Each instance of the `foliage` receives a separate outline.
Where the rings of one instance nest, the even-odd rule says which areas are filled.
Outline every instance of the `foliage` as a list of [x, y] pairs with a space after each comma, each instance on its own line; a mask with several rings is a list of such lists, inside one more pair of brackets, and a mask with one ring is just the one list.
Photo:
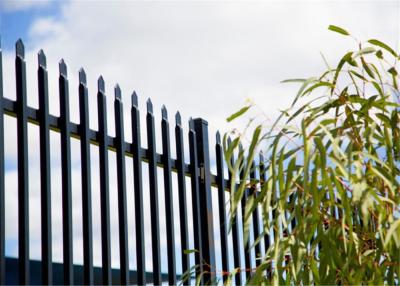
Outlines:
[[[330, 25], [329, 30], [354, 39], [357, 48], [344, 54], [333, 69], [329, 67], [318, 77], [284, 81], [301, 83], [299, 90], [290, 108], [282, 112], [278, 119], [269, 126], [252, 119], [242, 133], [235, 132], [231, 141], [227, 134], [224, 138], [225, 158], [232, 176], [230, 187], [230, 217], [232, 222], [245, 192], [251, 187], [257, 187], [257, 196], [249, 196], [246, 203], [244, 238], [248, 241], [252, 213], [257, 208], [262, 214], [264, 230], [256, 243], [260, 243], [264, 235], [270, 235], [271, 240], [270, 247], [261, 255], [261, 265], [254, 269], [248, 284], [398, 284], [400, 276], [400, 176], [399, 77], [396, 66], [400, 56], [391, 47], [376, 39], [360, 42], [342, 28]], [[238, 174], [242, 173], [244, 178], [248, 178], [254, 167], [259, 174], [261, 166], [267, 170], [266, 179], [238, 180]], [[254, 111], [255, 106], [249, 104], [228, 118], [230, 122]], [[250, 134], [251, 139], [246, 149], [242, 150], [239, 143]], [[259, 151], [264, 153], [265, 160], [259, 161]]]

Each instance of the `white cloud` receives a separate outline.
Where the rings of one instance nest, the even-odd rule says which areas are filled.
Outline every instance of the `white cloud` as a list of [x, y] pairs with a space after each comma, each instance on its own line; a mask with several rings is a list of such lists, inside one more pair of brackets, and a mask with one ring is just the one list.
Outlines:
[[36, 9], [40, 7], [46, 6], [50, 4], [51, 0], [2, 0], [0, 3], [0, 10], [7, 12], [19, 11], [31, 9]]
[[[295, 92], [295, 86], [285, 87], [279, 83], [282, 79], [308, 76], [319, 72], [324, 66], [318, 52], [323, 51], [332, 63], [338, 55], [353, 45], [352, 41], [327, 31], [328, 24], [337, 24], [345, 27], [361, 38], [365, 39], [378, 36], [392, 44], [396, 43], [398, 35], [398, 19], [395, 2], [324, 2], [241, 2], [237, 3], [217, 2], [110, 2], [73, 2], [64, 3], [60, 19], [39, 19], [32, 25], [28, 45], [36, 50], [43, 47], [49, 57], [49, 68], [55, 73], [57, 59], [64, 57], [68, 60], [70, 74], [76, 78], [76, 72], [80, 66], [84, 66], [88, 74], [90, 92], [94, 93], [97, 75], [103, 74], [106, 80], [108, 95], [112, 97], [112, 88], [117, 81], [121, 85], [126, 105], [129, 105], [129, 94], [137, 88], [142, 106], [147, 97], [151, 97], [157, 109], [165, 102], [172, 116], [179, 109], [186, 121], [189, 116], [201, 116], [210, 121], [212, 129], [221, 128], [225, 131], [227, 126], [219, 119], [224, 118], [239, 107], [250, 96], [271, 114], [286, 106]], [[73, 91], [77, 82], [71, 81]], [[94, 127], [97, 120], [93, 115]]]
[[62, 28], [60, 24], [52, 18], [50, 17], [48, 18], [43, 18], [36, 20], [30, 28], [30, 34], [34, 37], [41, 37], [45, 36], [48, 37], [55, 34], [60, 31], [61, 27]]

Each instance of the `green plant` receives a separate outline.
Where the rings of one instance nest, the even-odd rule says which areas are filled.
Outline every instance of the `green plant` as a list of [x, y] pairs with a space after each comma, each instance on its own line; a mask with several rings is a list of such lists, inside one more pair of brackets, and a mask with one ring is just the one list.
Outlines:
[[[262, 235], [277, 232], [270, 246], [262, 256], [261, 265], [254, 270], [248, 284], [398, 284], [400, 280], [400, 174], [399, 77], [396, 66], [400, 55], [386, 44], [375, 39], [360, 42], [354, 38], [357, 48], [345, 54], [334, 69], [329, 67], [318, 77], [290, 80], [284, 82], [299, 82], [301, 86], [290, 108], [282, 112], [278, 119], [269, 126], [252, 119], [242, 133], [232, 133], [232, 142], [228, 145], [228, 133], [224, 138], [225, 158], [233, 178], [231, 182], [230, 215], [232, 221], [245, 191], [252, 186], [258, 187], [257, 197], [251, 195], [246, 203], [246, 208], [244, 239], [248, 240], [248, 232], [252, 211], [258, 206], [262, 211], [264, 230]], [[237, 174], [244, 172], [244, 178], [248, 178], [253, 164], [260, 150], [264, 151], [267, 180], [237, 180]], [[250, 103], [228, 118], [230, 122], [249, 113], [256, 107]], [[329, 26], [330, 30], [351, 38], [351, 34], [338, 26]], [[240, 149], [239, 144], [250, 134], [251, 139], [246, 149]], [[235, 164], [231, 164], [232, 155], [237, 156]], [[272, 270], [270, 278], [265, 274], [268, 269]], [[272, 211], [276, 215], [270, 219]], [[260, 164], [255, 164], [257, 170]]]

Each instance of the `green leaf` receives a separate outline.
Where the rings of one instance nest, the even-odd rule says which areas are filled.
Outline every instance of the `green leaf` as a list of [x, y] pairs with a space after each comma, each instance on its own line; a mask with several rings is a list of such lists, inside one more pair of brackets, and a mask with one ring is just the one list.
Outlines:
[[330, 30], [346, 36], [350, 35], [351, 34], [344, 29], [340, 27], [333, 25], [329, 25], [328, 30]]
[[359, 57], [359, 56], [372, 53], [376, 51], [375, 48], [371, 47], [367, 47], [365, 48], [364, 48], [356, 52], [353, 56], [353, 58]]
[[[343, 67], [345, 63], [350, 61], [352, 58], [353, 52], [349, 52], [345, 54], [339, 62], [337, 67], [335, 71], [334, 77], [332, 83], [335, 87], [336, 85], [336, 83], [339, 76], [339, 74]], [[333, 94], [334, 88], [333, 86], [331, 89], [331, 94]]]
[[384, 95], [383, 91], [381, 87], [377, 82], [373, 81], [372, 82], [372, 83], [375, 88], [381, 96], [385, 96]]
[[397, 76], [398, 74], [397, 69], [396, 71], [395, 67], [391, 67], [388, 71], [392, 76]]
[[364, 69], [371, 78], [375, 78], [375, 77], [368, 64], [364, 59], [365, 58], [361, 57], [361, 61]]
[[198, 253], [199, 251], [195, 249], [185, 249], [184, 252], [184, 254], [187, 254]]
[[283, 83], [291, 83], [304, 82], [307, 80], [305, 79], [287, 79], [280, 82]]
[[326, 87], [334, 88], [334, 85], [332, 83], [328, 82], [317, 82], [317, 83], [311, 86], [306, 90], [304, 91], [302, 95], [304, 95], [308, 93], [311, 93], [314, 89], [325, 86]]
[[369, 43], [373, 45], [378, 46], [386, 50], [393, 55], [393, 56], [398, 57], [398, 55], [396, 53], [391, 47], [384, 43], [376, 39], [372, 39], [368, 40]]
[[305, 81], [303, 83], [299, 89], [296, 96], [291, 105], [292, 108], [296, 103], [298, 99], [302, 96], [304, 91], [307, 87], [310, 84], [318, 80], [314, 77], [310, 77], [312, 78], [309, 78]]
[[364, 81], [368, 81], [364, 76], [353, 70], [350, 70], [350, 73], [356, 76], [362, 80]]
[[232, 121], [236, 118], [242, 115], [246, 112], [248, 111], [251, 106], [251, 105], [247, 106], [246, 106], [242, 108], [238, 111], [230, 116], [226, 119], [228, 123]]
[[398, 219], [392, 224], [389, 230], [386, 235], [384, 243], [384, 245], [386, 248], [392, 237], [395, 239], [396, 245], [398, 248], [400, 245], [398, 245], [398, 240], [397, 236], [395, 232], [399, 227], [400, 229], [400, 219]]

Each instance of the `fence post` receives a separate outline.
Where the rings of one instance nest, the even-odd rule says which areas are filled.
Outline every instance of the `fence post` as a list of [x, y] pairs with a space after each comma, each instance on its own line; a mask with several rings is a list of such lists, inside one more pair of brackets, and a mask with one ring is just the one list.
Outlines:
[[200, 219], [201, 229], [200, 233], [201, 237], [203, 254], [202, 255], [204, 262], [208, 264], [203, 267], [204, 270], [211, 272], [203, 277], [206, 283], [215, 279], [216, 266], [215, 263], [215, 254], [213, 218], [212, 208], [211, 185], [210, 160], [209, 155], [208, 127], [208, 123], [204, 119], [198, 118], [193, 120], [194, 122], [194, 127], [196, 134], [198, 161], [198, 167], [200, 168], [199, 187], [200, 211]]

